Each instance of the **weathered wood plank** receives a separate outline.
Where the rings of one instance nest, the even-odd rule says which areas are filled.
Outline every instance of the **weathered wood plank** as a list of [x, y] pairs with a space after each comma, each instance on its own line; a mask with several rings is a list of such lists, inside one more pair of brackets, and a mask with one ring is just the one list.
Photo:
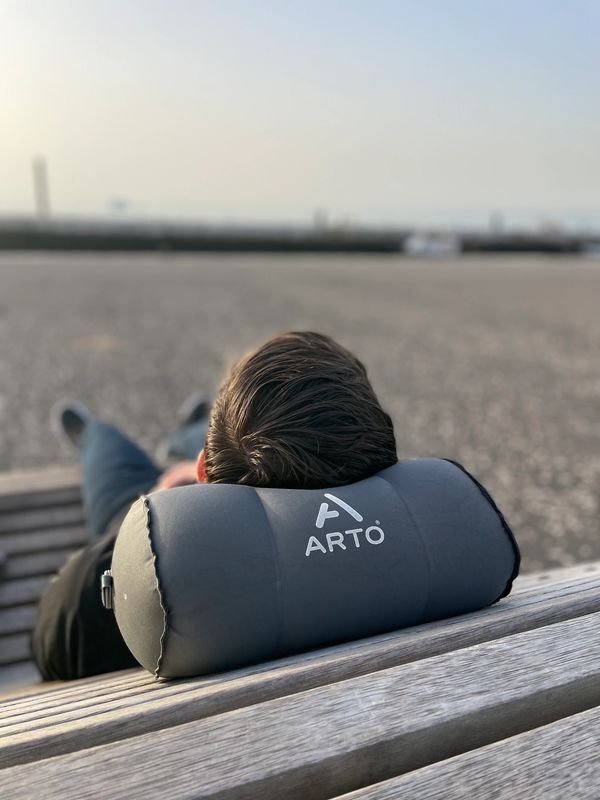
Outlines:
[[83, 524], [84, 520], [83, 507], [79, 504], [72, 504], [59, 506], [9, 512], [0, 514], [0, 533], [11, 533]]
[[15, 512], [40, 508], [52, 508], [62, 506], [70, 506], [77, 505], [82, 503], [81, 489], [79, 486], [73, 486], [69, 488], [48, 490], [29, 493], [0, 495], [0, 513]]
[[[575, 616], [580, 613], [587, 613], [591, 610], [595, 610], [593, 595], [587, 594], [581, 595], [582, 590], [587, 592], [596, 585], [592, 582], [581, 583], [576, 581], [571, 586], [563, 585], [558, 593], [548, 594], [549, 586], [545, 584], [544, 589], [545, 594], [538, 591], [538, 596], [531, 599], [533, 604], [544, 610], [542, 616], [536, 616], [538, 626], [549, 621], [557, 621], [568, 618], [564, 613], [556, 614], [561, 610], [555, 601], [563, 596], [568, 601], [568, 592], [575, 591], [579, 596], [580, 602], [566, 612]], [[0, 615], [0, 633], [15, 633], [24, 630], [30, 630], [33, 626], [36, 614], [35, 606], [30, 605], [23, 607], [16, 607], [9, 609], [4, 609]], [[71, 701], [78, 699], [80, 691], [85, 698], [87, 680], [83, 681], [69, 682], [62, 684], [67, 687], [65, 691]], [[0, 668], [0, 692], [3, 699], [6, 694], [5, 685], [14, 683], [18, 677], [13, 670], [9, 675], [4, 668], [4, 674]], [[63, 701], [57, 688], [60, 682], [55, 682], [48, 685], [53, 691], [52, 697], [57, 697], [53, 704], [60, 705]], [[358, 645], [369, 647], [370, 641], [377, 648], [378, 636], [377, 638], [364, 640]], [[23, 668], [23, 679], [19, 682], [26, 685], [28, 673]], [[30, 693], [29, 688], [25, 685], [21, 693], [25, 697]], [[380, 661], [382, 657], [380, 653], [374, 652], [374, 659]], [[527, 610], [527, 606], [520, 598], [519, 605]], [[32, 687], [31, 693], [38, 694], [38, 687]], [[524, 626], [520, 624], [514, 630], [525, 630]], [[110, 686], [103, 686], [101, 691], [108, 692]], [[499, 608], [508, 610], [504, 601]], [[392, 635], [405, 636], [404, 631]], [[345, 648], [352, 647], [353, 643], [341, 646]], [[36, 707], [38, 711], [42, 710], [36, 700]], [[528, 592], [535, 591], [535, 587], [529, 587]], [[532, 610], [531, 605], [526, 613], [530, 615]], [[494, 635], [493, 631], [488, 628], [487, 633]], [[486, 638], [482, 636], [476, 641], [482, 641]], [[443, 652], [444, 648], [439, 648], [436, 652]], [[327, 656], [328, 649], [322, 652]], [[446, 622], [438, 623], [445, 626]], [[93, 695], [94, 699], [96, 695], [95, 689]], [[125, 673], [116, 673], [120, 676]]]
[[0, 474], [0, 511], [9, 510], [17, 510], [23, 508], [32, 508], [45, 505], [58, 505], [66, 503], [75, 503], [80, 501], [80, 473], [78, 467], [58, 467], [32, 471], [17, 471]]
[[[302, 666], [300, 690], [307, 688], [308, 675], [305, 667], [309, 662], [317, 684], [338, 680], [459, 648], [502, 636], [600, 610], [600, 578], [586, 584], [575, 582], [572, 586], [546, 587], [527, 596], [509, 599], [476, 615], [468, 615], [335, 646], [201, 679], [202, 687], [215, 682], [255, 676], [263, 671], [267, 680], [274, 669]], [[30, 699], [25, 689], [17, 711], [23, 715], [30, 711], [45, 724], [46, 717], [57, 707], [61, 712], [85, 709], [86, 705], [97, 706], [99, 688], [104, 702], [112, 702], [124, 688], [132, 699], [138, 690], [145, 692], [149, 673], [142, 671], [134, 681], [125, 672], [94, 679], [108, 682], [91, 686], [88, 681], [64, 682], [41, 703], [37, 698]], [[179, 687], [174, 693], [187, 690], [188, 681], [167, 684]], [[290, 672], [289, 692], [296, 690], [294, 675]], [[7, 713], [5, 708], [0, 718], [0, 726], [6, 722]], [[152, 682], [158, 688], [165, 684]]]
[[[1, 773], [4, 797], [16, 797], [24, 786], [43, 785], [45, 798], [96, 798], [98, 791], [98, 775], [102, 774], [102, 792], [116, 799], [142, 795], [146, 798], [263, 798], [326, 798], [386, 779], [586, 710], [600, 703], [600, 613], [393, 668], [162, 730], [159, 737], [152, 733], [8, 769]], [[2, 751], [2, 763], [11, 763], [10, 743]], [[129, 713], [140, 718], [148, 712], [142, 707], [133, 707]], [[144, 763], [144, 769], [132, 769], [132, 765]]]
[[25, 662], [14, 665], [8, 665], [0, 666], [0, 687], [2, 687], [2, 696], [0, 699], [0, 708], [4, 709], [9, 703], [13, 693], [19, 696], [25, 683], [32, 690], [39, 687], [40, 692], [48, 689], [52, 684], [42, 682], [38, 671], [33, 662]]
[[37, 684], [24, 686], [11, 690], [11, 696], [7, 699], [3, 694], [0, 698], [1, 707], [0, 714], [0, 723], [4, 724], [9, 716], [15, 713], [22, 713], [23, 709], [35, 709], [39, 701], [40, 689], [49, 688], [53, 706], [60, 705], [63, 699], [67, 699], [72, 692], [88, 690], [98, 697], [99, 693], [110, 692], [116, 686], [122, 687], [126, 685], [137, 686], [141, 681], [146, 680], [157, 683], [154, 677], [140, 667], [135, 667], [130, 669], [97, 675], [72, 681], [51, 681], [43, 683], [43, 687]]
[[43, 551], [38, 553], [23, 555], [14, 555], [8, 558], [0, 577], [0, 580], [9, 580], [55, 574], [75, 551], [72, 547], [53, 550]]
[[13, 736], [10, 757], [18, 761], [69, 752], [78, 748], [83, 740], [90, 746], [229, 711], [234, 709], [430, 657], [534, 628], [600, 610], [600, 581], [596, 579], [584, 590], [578, 582], [570, 587], [561, 586], [512, 597], [484, 611], [287, 658], [223, 674], [184, 681], [154, 682], [147, 673], [111, 687], [71, 685], [43, 698], [26, 697], [0, 713], [0, 731]]
[[[34, 627], [37, 615], [37, 609], [36, 604], [28, 604], [0, 610], [0, 636], [12, 633], [21, 633], [30, 632]], [[2, 647], [2, 640], [0, 637], [0, 650]]]
[[13, 606], [37, 602], [46, 587], [51, 579], [50, 575], [27, 578], [0, 582], [0, 616], [2, 612], [1, 609]]
[[423, 768], [396, 778], [343, 795], [343, 800], [395, 800], [406, 797], [412, 800], [459, 800], [489, 797], [493, 786], [493, 800], [563, 800], [568, 797], [577, 800], [597, 800], [600, 794], [600, 707], [565, 718], [559, 721]]
[[17, 634], [2, 636], [0, 639], [0, 665], [9, 664], [21, 661], [26, 661], [31, 659], [30, 634]]
[[513, 592], [528, 590], [534, 587], [544, 585], [554, 584], [567, 581], [571, 582], [579, 579], [584, 580], [591, 576], [600, 574], [600, 561], [582, 563], [575, 566], [556, 569], [548, 571], [528, 574], [519, 577], [515, 582]]
[[39, 530], [28, 532], [0, 535], [0, 550], [9, 556], [14, 555], [31, 553], [69, 547], [76, 548], [84, 545], [90, 541], [90, 536], [84, 526], [78, 525], [77, 526], [54, 529]]
[[[594, 577], [585, 582], [575, 581], [570, 584], [553, 585], [530, 589], [528, 593], [513, 595], [499, 604], [476, 614], [459, 616], [452, 619], [330, 647], [303, 654], [248, 668], [248, 675], [279, 664], [288, 664], [322, 657], [328, 665], [332, 659], [339, 659], [340, 672], [337, 679], [333, 673], [328, 677], [333, 680], [356, 675], [364, 658], [366, 670], [404, 663], [402, 659], [421, 658], [517, 632], [587, 614], [600, 610], [600, 578]], [[59, 687], [52, 694], [53, 704], [60, 705], [64, 702], [63, 693], [73, 700], [86, 696], [88, 679], [72, 682], [55, 682]], [[120, 684], [128, 672], [113, 673]], [[24, 687], [21, 703], [27, 704], [28, 687]], [[352, 669], [346, 675], [344, 662], [352, 663]], [[210, 679], [215, 680], [228, 675], [222, 674]], [[35, 699], [36, 710], [42, 710]], [[481, 615], [481, 625], [476, 616]], [[105, 680], [102, 676], [93, 680]], [[246, 674], [245, 668], [240, 674]]]

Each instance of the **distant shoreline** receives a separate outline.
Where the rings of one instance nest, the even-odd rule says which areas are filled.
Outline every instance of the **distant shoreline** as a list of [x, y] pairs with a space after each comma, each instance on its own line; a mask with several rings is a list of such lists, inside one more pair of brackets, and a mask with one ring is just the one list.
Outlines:
[[145, 252], [270, 253], [352, 253], [426, 255], [456, 255], [472, 253], [507, 253], [576, 254], [600, 253], [600, 237], [554, 233], [546, 234], [524, 233], [415, 233], [402, 229], [324, 228], [238, 228], [142, 224], [53, 221], [41, 222], [28, 220], [15, 222], [5, 222], [0, 225], [0, 251], [15, 251]]

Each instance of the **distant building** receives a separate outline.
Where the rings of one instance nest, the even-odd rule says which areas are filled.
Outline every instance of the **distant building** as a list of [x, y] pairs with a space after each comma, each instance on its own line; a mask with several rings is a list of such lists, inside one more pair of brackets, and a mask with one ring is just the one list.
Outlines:
[[406, 255], [421, 257], [435, 257], [439, 258], [457, 256], [461, 251], [461, 242], [459, 237], [450, 233], [431, 233], [415, 232], [407, 237], [404, 242], [404, 251]]
[[34, 194], [36, 215], [39, 220], [44, 220], [49, 218], [51, 213], [48, 174], [46, 159], [42, 157], [38, 157], [33, 160], [32, 166], [33, 172]]

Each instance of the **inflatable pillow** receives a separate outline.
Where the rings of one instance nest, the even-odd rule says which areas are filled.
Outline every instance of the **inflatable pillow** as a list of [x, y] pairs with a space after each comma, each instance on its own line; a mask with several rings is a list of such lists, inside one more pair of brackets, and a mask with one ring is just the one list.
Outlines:
[[480, 609], [508, 594], [519, 567], [519, 552], [512, 533], [487, 492], [457, 464], [439, 459], [418, 459], [398, 463], [360, 482], [330, 489], [308, 490], [256, 488], [240, 485], [204, 484], [182, 487], [145, 496], [134, 503], [122, 525], [115, 545], [110, 576], [103, 576], [105, 605], [112, 606], [123, 638], [138, 662], [157, 676], [171, 678], [205, 674], [259, 662], [329, 644], [365, 637]]

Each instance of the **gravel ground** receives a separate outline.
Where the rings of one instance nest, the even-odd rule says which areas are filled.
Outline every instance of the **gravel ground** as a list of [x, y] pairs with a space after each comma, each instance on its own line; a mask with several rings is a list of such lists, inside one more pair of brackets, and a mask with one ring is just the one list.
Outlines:
[[427, 262], [396, 258], [275, 256], [257, 257], [145, 255], [123, 256], [3, 254], [0, 258], [0, 470], [33, 467], [72, 460], [49, 433], [48, 416], [53, 401], [62, 396], [80, 399], [101, 415], [123, 427], [151, 451], [172, 426], [174, 411], [186, 395], [199, 387], [216, 388], [227, 365], [253, 345], [281, 330], [311, 328], [332, 334], [364, 359], [379, 397], [394, 419], [400, 457], [440, 455], [461, 461], [487, 486], [517, 533], [527, 571], [600, 558], [600, 262], [561, 258], [474, 257], [453, 261]]

